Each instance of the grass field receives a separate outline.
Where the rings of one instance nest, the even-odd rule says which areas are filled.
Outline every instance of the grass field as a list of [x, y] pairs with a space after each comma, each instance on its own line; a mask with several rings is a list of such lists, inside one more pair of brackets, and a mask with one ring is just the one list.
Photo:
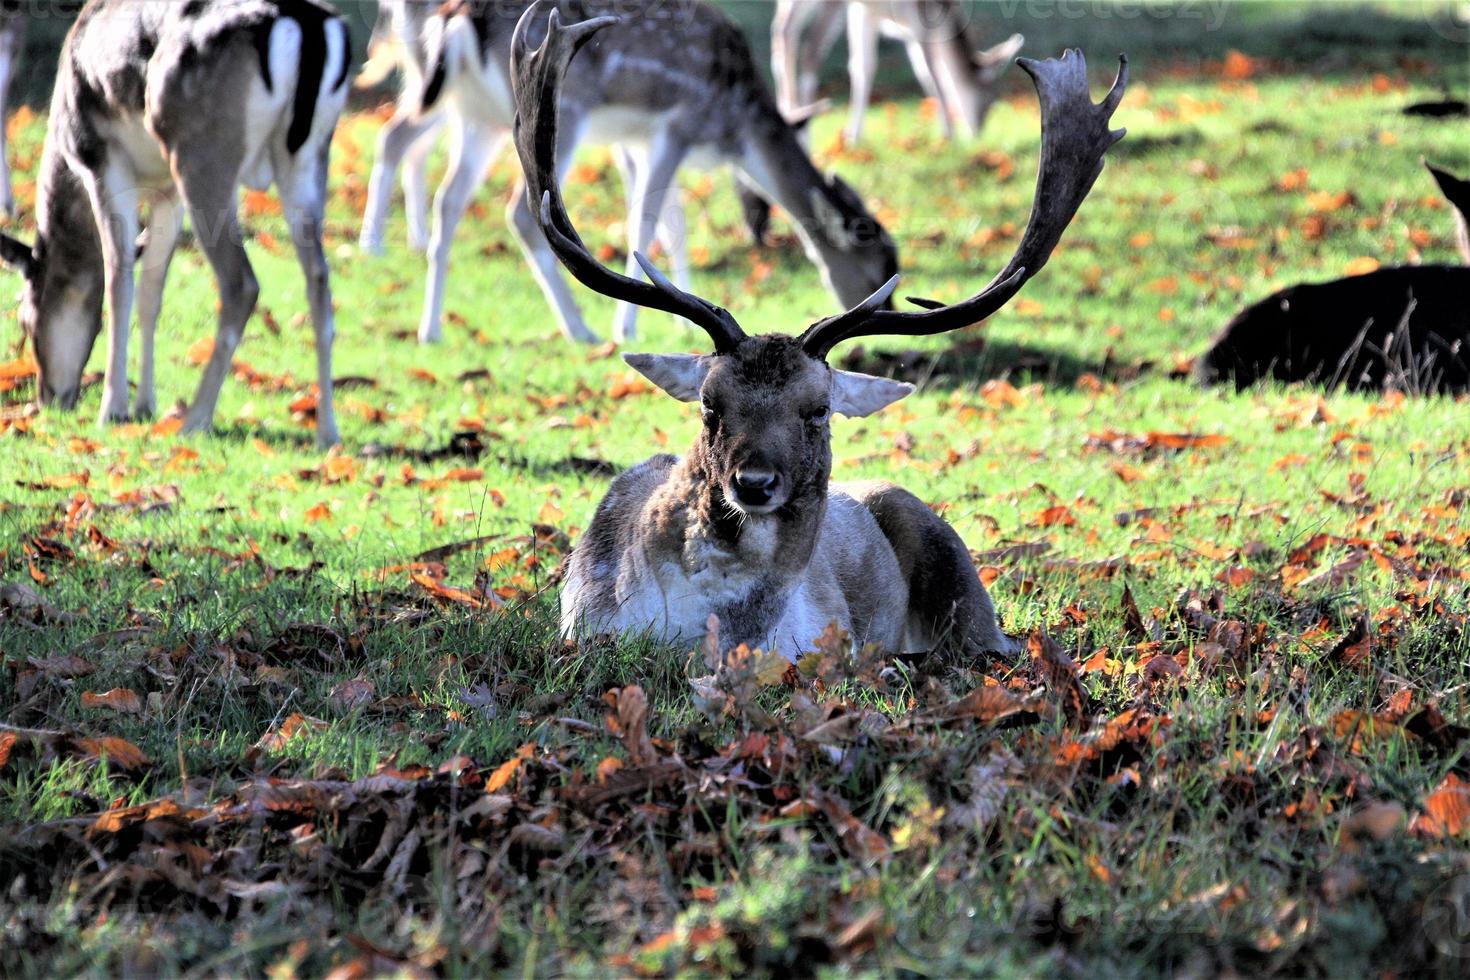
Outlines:
[[[1406, 103], [1468, 88], [1466, 51], [1419, 12], [1376, 9], [1330, 20], [1294, 54], [1287, 38], [1301, 11], [1254, 8], [1194, 42], [1176, 19], [1078, 20], [1100, 91], [1120, 34], [1136, 38], [1135, 82], [1115, 121], [1130, 130], [1050, 265], [1011, 307], [980, 327], [936, 341], [867, 343], [843, 363], [921, 381], [919, 393], [873, 419], [834, 425], [835, 476], [896, 478], [944, 512], [976, 554], [1006, 628], [1033, 638], [1016, 664], [936, 664], [818, 653], [787, 674], [757, 655], [730, 668], [719, 697], [694, 694], [704, 655], [635, 639], [570, 646], [556, 639], [554, 573], [615, 471], [693, 440], [697, 414], [640, 384], [609, 347], [575, 350], [562, 340], [500, 217], [514, 165], [499, 161], [457, 243], [445, 344], [413, 343], [424, 273], [395, 218], [385, 258], [358, 255], [355, 239], [379, 112], [345, 119], [334, 160], [328, 248], [339, 310], [340, 450], [312, 449], [311, 344], [300, 277], [270, 201], [244, 201], [262, 293], [210, 438], [179, 438], [170, 420], [96, 429], [97, 385], [74, 415], [26, 412], [31, 383], [4, 373], [0, 459], [0, 973], [248, 975], [730, 973], [1462, 975], [1470, 953], [1469, 639], [1470, 447], [1463, 399], [1195, 389], [1181, 375], [1234, 310], [1284, 285], [1384, 263], [1452, 260], [1452, 222], [1418, 159], [1470, 172], [1465, 123], [1402, 117]], [[1025, 221], [1038, 149], [1034, 100], [1017, 71], [977, 144], [941, 144], [925, 107], [907, 97], [874, 106], [863, 148], [841, 147], [838, 112], [815, 123], [817, 155], [860, 189], [898, 240], [908, 290], [945, 300], [965, 296], [1005, 262]], [[771, 251], [749, 246], [726, 177], [685, 174], [696, 288], [756, 330], [796, 331], [833, 307], [786, 228]], [[160, 404], [191, 395], [213, 330], [214, 288], [201, 254], [176, 257], [160, 333]], [[566, 195], [587, 240], [621, 250], [621, 189], [604, 151], [585, 153]], [[44, 123], [23, 111], [11, 124], [22, 214], [28, 218]], [[644, 313], [637, 350], [701, 350], [702, 338], [664, 315]], [[609, 332], [612, 304], [579, 291], [593, 327]], [[23, 355], [7, 310], [1, 360]], [[1055, 19], [1017, 28], [1044, 38], [1063, 34]]]

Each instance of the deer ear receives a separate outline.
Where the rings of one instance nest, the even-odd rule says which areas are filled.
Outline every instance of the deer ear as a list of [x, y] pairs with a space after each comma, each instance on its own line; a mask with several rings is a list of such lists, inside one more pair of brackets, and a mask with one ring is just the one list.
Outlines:
[[32, 247], [4, 233], [0, 233], [0, 262], [18, 272], [27, 279], [33, 278], [38, 268], [38, 262]]
[[915, 391], [915, 385], [865, 374], [833, 369], [831, 411], [855, 418], [868, 416], [905, 397]]
[[702, 387], [711, 366], [710, 357], [688, 354], [624, 354], [623, 359], [628, 364], [661, 389], [673, 397], [685, 403], [699, 400]]

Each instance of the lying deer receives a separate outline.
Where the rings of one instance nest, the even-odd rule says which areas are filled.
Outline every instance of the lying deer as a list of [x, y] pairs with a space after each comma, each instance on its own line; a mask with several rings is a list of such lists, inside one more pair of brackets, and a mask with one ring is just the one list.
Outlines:
[[[939, 334], [976, 323], [1000, 309], [1042, 268], [1101, 171], [1104, 152], [1124, 134], [1107, 128], [1126, 86], [1126, 60], [1102, 105], [1091, 104], [1083, 56], [1070, 50], [1061, 60], [1019, 61], [1036, 83], [1042, 111], [1041, 163], [1032, 214], [1017, 253], [984, 291], [954, 306], [918, 300], [922, 313], [887, 309], [897, 276], [853, 309], [811, 325], [802, 335], [747, 336], [728, 312], [673, 285], [641, 254], [636, 259], [652, 283], [619, 274], [596, 261], [573, 228], [559, 191], [561, 85], [578, 49], [619, 22], [610, 16], [562, 26], [558, 12], [537, 5], [523, 16], [514, 37], [515, 142], [532, 196], [541, 201], [540, 224], [557, 256], [583, 285], [616, 299], [681, 315], [707, 332], [715, 348], [712, 356], [629, 354], [624, 359], [672, 397], [700, 404], [703, 429], [684, 457], [656, 456], [616, 478], [570, 559], [560, 605], [564, 636], [607, 631], [647, 631], [670, 643], [703, 635], [709, 615], [719, 615], [722, 639], [797, 656], [834, 621], [858, 643], [876, 643], [889, 650], [952, 647], [973, 654], [1013, 652], [960, 537], [916, 496], [887, 483], [830, 484], [832, 414], [864, 417], [910, 394], [912, 385], [831, 368], [826, 359], [836, 344], [862, 336]], [[532, 52], [531, 35], [545, 31], [545, 41]]]
[[808, 104], [815, 98], [819, 68], [838, 36], [846, 13], [850, 90], [850, 116], [846, 133], [849, 143], [859, 143], [877, 66], [877, 49], [880, 32], [903, 41], [911, 66], [924, 92], [939, 105], [938, 121], [946, 138], [952, 138], [957, 127], [963, 139], [977, 136], [997, 96], [1000, 76], [1024, 44], [1019, 33], [986, 50], [978, 49], [966, 10], [955, 0], [853, 0], [845, 3], [832, 0], [778, 0], [772, 26], [772, 68], [783, 108]]
[[1195, 365], [1195, 378], [1202, 383], [1233, 382], [1239, 390], [1265, 378], [1285, 382], [1306, 381], [1358, 390], [1391, 388], [1416, 393], [1470, 391], [1470, 182], [1431, 166], [1427, 167], [1454, 210], [1462, 265], [1437, 264], [1380, 268], [1370, 273], [1321, 283], [1297, 284], [1275, 293], [1237, 313]]
[[[216, 274], [220, 301], [216, 341], [183, 428], [191, 432], [210, 428], [219, 392], [259, 291], [237, 223], [237, 185], [262, 189], [275, 180], [305, 279], [315, 332], [318, 376], [317, 442], [325, 447], [338, 441], [332, 398], [331, 353], [335, 321], [321, 239], [330, 142], [345, 101], [350, 42], [346, 23], [328, 7], [313, 0], [191, 0], [187, 3], [158, 3], [151, 0], [91, 0], [80, 13], [63, 46], [38, 180], [35, 245], [0, 235], [0, 257], [25, 277], [19, 317], [35, 348], [39, 402], [71, 409], [80, 395], [82, 372], [101, 327], [104, 294], [108, 304], [107, 351], [100, 421], [124, 420], [128, 414], [128, 332], [134, 296], [135, 247], [141, 352], [134, 417], [154, 414], [154, 335], [167, 270], [186, 208], [197, 240]], [[139, 207], [150, 206], [143, 243], [139, 249]]]
[[14, 213], [14, 203], [9, 166], [6, 127], [9, 88], [16, 60], [21, 56], [24, 44], [26, 21], [19, 5], [6, 0], [0, 0], [0, 215], [8, 217]]
[[[891, 240], [849, 186], [818, 171], [759, 76], [743, 33], [726, 15], [704, 2], [665, 3], [660, 0], [560, 0], [560, 7], [576, 19], [612, 11], [630, 15], [606, 32], [576, 65], [562, 97], [561, 178], [577, 146], [585, 141], [618, 145], [627, 151], [631, 190], [628, 202], [628, 277], [643, 275], [631, 254], [648, 250], [660, 218], [675, 219], [677, 209], [664, 207], [684, 162], [730, 164], [741, 179], [784, 208], [828, 288], [845, 304], [856, 303], [897, 271], [897, 258]], [[441, 108], [449, 114], [455, 138], [449, 171], [436, 197], [430, 241], [429, 276], [419, 338], [427, 342], [440, 338], [444, 287], [453, 232], [515, 115], [509, 74], [511, 33], [530, 0], [498, 0], [488, 3], [447, 7], [425, 27], [432, 61], [422, 101], [424, 112]], [[585, 343], [598, 339], [586, 325], [546, 243], [522, 185], [515, 190], [507, 216], [565, 336]], [[635, 335], [637, 306], [623, 303], [616, 312], [615, 338], [626, 341]]]

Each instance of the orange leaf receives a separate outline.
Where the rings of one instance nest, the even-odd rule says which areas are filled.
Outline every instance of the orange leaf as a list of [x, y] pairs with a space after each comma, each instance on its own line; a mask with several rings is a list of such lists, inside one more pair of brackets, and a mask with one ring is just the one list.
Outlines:
[[28, 353], [18, 358], [0, 363], [0, 380], [19, 380], [31, 377], [37, 372], [38, 366], [35, 360]]
[[332, 515], [330, 506], [327, 503], [323, 502], [315, 505], [310, 508], [305, 512], [304, 517], [305, 522], [309, 524], [324, 520], [330, 519]]
[[1451, 837], [1458, 836], [1470, 828], [1470, 784], [1451, 772], [1441, 782], [1423, 801], [1424, 812], [1415, 817], [1410, 827], [1411, 831], [1422, 836], [1437, 837]]
[[294, 736], [304, 731], [321, 730], [327, 728], [327, 723], [319, 719], [307, 716], [297, 712], [289, 716], [278, 726], [274, 726], [265, 733], [257, 743], [262, 748], [269, 751], [281, 751]]
[[1344, 274], [1348, 276], [1355, 276], [1367, 274], [1376, 271], [1380, 266], [1379, 260], [1365, 256], [1352, 259], [1344, 266]]
[[474, 482], [483, 478], [484, 472], [482, 468], [476, 467], [457, 467], [448, 471], [443, 475], [442, 479], [453, 482]]
[[138, 747], [123, 739], [115, 737], [103, 737], [99, 738], [80, 738], [75, 741], [76, 748], [90, 758], [106, 758], [111, 764], [127, 770], [140, 770], [150, 765], [150, 760]]
[[90, 708], [105, 708], [127, 714], [141, 714], [143, 710], [143, 702], [139, 695], [131, 689], [123, 688], [114, 688], [100, 695], [89, 691], [82, 694], [82, 706]]
[[519, 768], [522, 762], [530, 758], [534, 751], [535, 747], [534, 743], [526, 743], [520, 747], [512, 758], [498, 767], [487, 779], [484, 788], [485, 793], [494, 793], [503, 788], [511, 779]]
[[1033, 527], [1072, 526], [1076, 525], [1076, 520], [1070, 508], [1064, 505], [1055, 505], [1041, 510], [1028, 521], [1028, 525]]
[[563, 511], [556, 506], [552, 501], [548, 500], [543, 505], [538, 513], [538, 521], [545, 524], [556, 525], [563, 519], [564, 515]]
[[612, 399], [617, 400], [630, 396], [648, 393], [653, 390], [652, 386], [639, 375], [633, 372], [628, 372], [614, 378], [609, 385], [608, 396]]
[[1236, 81], [1249, 79], [1255, 75], [1257, 68], [1256, 60], [1237, 50], [1231, 49], [1227, 54], [1222, 67], [1222, 75], [1227, 79]]
[[202, 366], [210, 360], [215, 346], [215, 338], [211, 336], [205, 336], [194, 342], [186, 351], [186, 359], [191, 365]]
[[482, 608], [485, 604], [484, 599], [480, 596], [463, 589], [443, 585], [442, 583], [421, 572], [415, 572], [410, 575], [411, 580], [423, 588], [433, 596], [473, 608]]
[[1109, 464], [1109, 468], [1126, 484], [1133, 483], [1145, 478], [1145, 474], [1137, 468], [1125, 463], [1119, 462]]

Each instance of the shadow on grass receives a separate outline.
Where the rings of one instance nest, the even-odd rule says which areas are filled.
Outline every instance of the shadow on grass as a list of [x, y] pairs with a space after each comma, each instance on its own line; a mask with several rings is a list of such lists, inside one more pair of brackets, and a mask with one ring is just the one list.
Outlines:
[[1154, 370], [1154, 364], [1147, 361], [1125, 364], [1086, 361], [1064, 350], [1033, 346], [979, 336], [963, 338], [947, 348], [936, 350], [916, 350], [869, 349], [865, 346], [853, 346], [842, 356], [840, 368], [897, 379], [933, 389], [956, 390], [999, 379], [1038, 382], [1048, 387], [1071, 388], [1085, 375], [1093, 375], [1102, 380], [1123, 382], [1133, 380]]

